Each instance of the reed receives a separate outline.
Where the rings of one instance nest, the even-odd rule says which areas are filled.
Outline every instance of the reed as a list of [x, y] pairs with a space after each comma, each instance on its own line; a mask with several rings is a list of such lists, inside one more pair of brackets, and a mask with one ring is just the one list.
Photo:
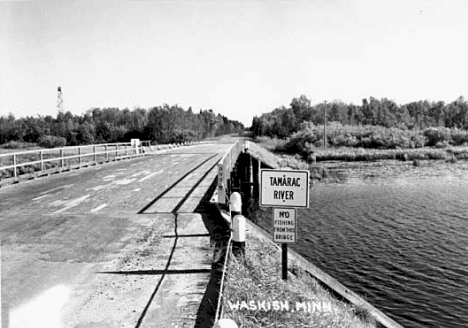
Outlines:
[[[393, 160], [405, 161], [422, 160], [441, 160], [450, 161], [464, 159], [468, 159], [468, 146], [427, 147], [422, 148], [388, 148], [390, 149], [379, 148], [375, 149], [371, 148], [339, 146], [321, 147], [316, 147], [303, 140], [291, 142], [292, 138], [288, 140], [284, 140], [272, 139], [272, 141], [264, 137], [256, 140], [259, 145], [268, 149], [272, 152], [279, 154], [281, 158], [287, 161], [292, 162], [300, 159], [305, 160], [308, 164], [323, 161], [342, 161], [347, 162], [370, 161]], [[284, 165], [296, 168], [300, 164]]]

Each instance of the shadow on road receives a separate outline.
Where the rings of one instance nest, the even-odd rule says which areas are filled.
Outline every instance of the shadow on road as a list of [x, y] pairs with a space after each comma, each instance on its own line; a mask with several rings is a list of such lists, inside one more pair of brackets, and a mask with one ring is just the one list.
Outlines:
[[[203, 161], [198, 165], [189, 171], [175, 182], [139, 211], [138, 214], [143, 214], [160, 199], [169, 192], [182, 181], [202, 166], [217, 156], [220, 155], [216, 154], [211, 156]], [[193, 191], [200, 183], [212, 169], [211, 167], [206, 173], [193, 187], [181, 201], [177, 205], [172, 211], [174, 214], [180, 209], [183, 204], [188, 198]]]
[[[216, 163], [195, 185], [179, 203], [174, 208], [172, 212], [174, 215], [174, 234], [162, 236], [165, 238], [172, 238], [174, 239], [170, 254], [163, 270], [110, 271], [108, 272], [98, 272], [102, 274], [130, 275], [159, 275], [161, 276], [151, 295], [134, 328], [139, 328], [142, 324], [145, 317], [154, 299], [162, 284], [166, 275], [204, 273], [212, 273], [197, 313], [195, 327], [200, 328], [211, 328], [214, 324], [217, 303], [220, 296], [220, 287], [223, 265], [226, 254], [227, 242], [230, 236], [230, 228], [228, 224], [221, 215], [219, 210], [216, 204], [210, 203], [210, 200], [217, 186], [217, 181], [216, 177], [201, 200], [194, 212], [201, 215], [204, 225], [210, 234], [192, 234], [178, 235], [178, 211], [193, 191], [207, 175], [211, 170], [215, 168]], [[197, 269], [173, 270], [169, 269], [172, 259], [177, 248], [179, 238], [203, 237], [204, 236], [210, 236], [210, 243], [218, 245], [214, 250], [215, 252], [211, 269]], [[214, 158], [214, 156], [204, 161], [176, 182], [137, 213], [143, 213], [183, 179], [191, 173], [210, 160]]]
[[214, 251], [222, 250], [221, 256], [214, 256], [214, 260], [212, 265], [211, 276], [197, 314], [195, 328], [209, 328], [213, 327], [215, 319], [218, 300], [220, 296], [220, 287], [224, 260], [226, 255], [227, 243], [230, 236], [230, 228], [228, 224], [222, 217], [216, 204], [210, 203], [210, 198], [213, 194], [217, 186], [217, 179], [213, 183], [195, 211], [197, 213], [201, 214], [205, 225], [210, 234], [212, 242], [216, 242], [217, 246]]
[[146, 275], [177, 274], [185, 274], [204, 273], [208, 273], [212, 271], [208, 269], [182, 269], [180, 270], [147, 270], [125, 271], [112, 271], [98, 272], [101, 274], [107, 274], [128, 275]]

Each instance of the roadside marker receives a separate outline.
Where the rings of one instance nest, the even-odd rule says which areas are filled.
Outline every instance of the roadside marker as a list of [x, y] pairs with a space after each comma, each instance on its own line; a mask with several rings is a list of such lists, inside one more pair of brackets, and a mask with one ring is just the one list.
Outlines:
[[260, 175], [260, 206], [269, 207], [273, 207], [273, 242], [282, 244], [282, 279], [287, 280], [288, 263], [287, 262], [287, 253], [288, 243], [297, 243], [297, 232], [296, 207], [305, 208], [309, 208], [309, 180], [310, 172], [305, 170], [286, 170], [262, 169]]

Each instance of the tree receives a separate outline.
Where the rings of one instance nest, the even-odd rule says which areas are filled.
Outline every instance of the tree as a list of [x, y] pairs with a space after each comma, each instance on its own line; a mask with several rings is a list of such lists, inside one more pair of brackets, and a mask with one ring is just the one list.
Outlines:
[[295, 118], [296, 118], [299, 123], [303, 121], [308, 116], [309, 110], [311, 106], [311, 102], [306, 96], [302, 94], [299, 98], [293, 98], [290, 105], [293, 112]]
[[363, 116], [363, 123], [366, 124], [373, 124], [374, 122], [374, 114], [370, 105], [368, 101], [365, 97], [362, 101], [362, 105], [361, 109]]
[[444, 110], [445, 105], [443, 101], [437, 101], [439, 102], [435, 102], [431, 103], [428, 113], [429, 117], [432, 119], [433, 123], [431, 123], [435, 126], [440, 126], [440, 121], [443, 116]]

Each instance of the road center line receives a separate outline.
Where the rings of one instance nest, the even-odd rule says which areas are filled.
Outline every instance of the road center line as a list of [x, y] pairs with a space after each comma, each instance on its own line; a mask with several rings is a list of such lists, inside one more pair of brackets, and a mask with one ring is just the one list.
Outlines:
[[63, 208], [52, 213], [53, 214], [57, 214], [65, 211], [69, 209], [78, 205], [84, 201], [89, 197], [90, 197], [90, 194], [88, 194], [83, 196], [72, 200]]
[[37, 197], [32, 199], [32, 201], [36, 201], [46, 197], [51, 196], [51, 194], [45, 194], [45, 195]]
[[107, 204], [103, 204], [91, 210], [92, 214], [94, 212], [96, 212], [108, 206]]
[[165, 170], [161, 170], [154, 172], [138, 180], [138, 182], [141, 182], [145, 180], [150, 178], [151, 177], [157, 174], [163, 173], [164, 171]]
[[40, 192], [41, 195], [46, 194], [48, 194], [52, 192], [60, 189], [64, 189], [64, 190], [69, 188], [75, 184], [70, 184], [68, 185], [60, 186], [46, 191]]

